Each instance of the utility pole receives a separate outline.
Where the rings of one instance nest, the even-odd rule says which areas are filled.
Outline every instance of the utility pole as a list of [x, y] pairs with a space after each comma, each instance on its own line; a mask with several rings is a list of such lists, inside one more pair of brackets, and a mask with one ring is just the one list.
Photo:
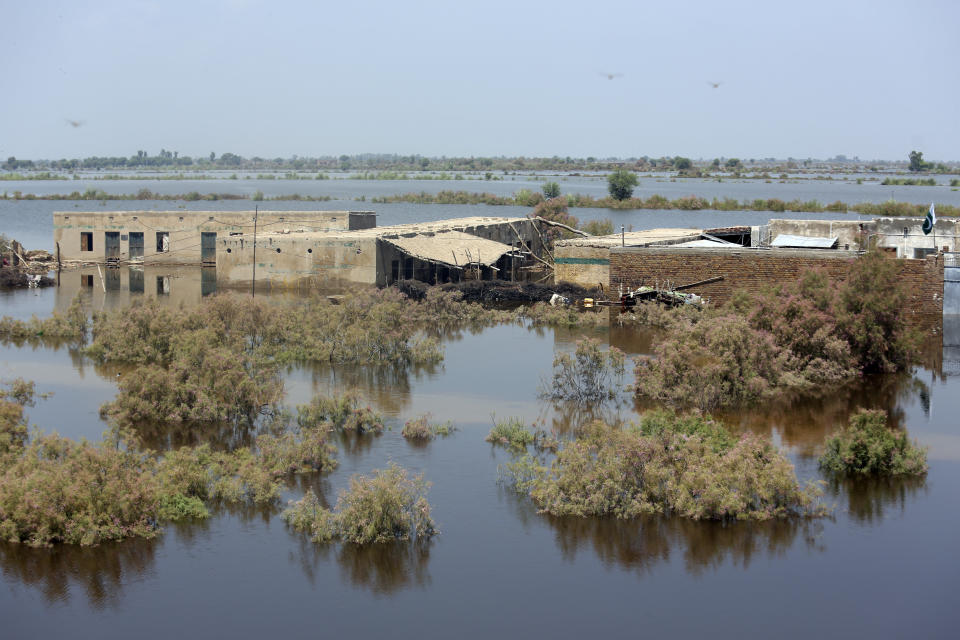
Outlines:
[[256, 265], [256, 250], [257, 230], [258, 206], [255, 206], [254, 231], [253, 252], [253, 265], [252, 288], [252, 298], [255, 298], [255, 287]]

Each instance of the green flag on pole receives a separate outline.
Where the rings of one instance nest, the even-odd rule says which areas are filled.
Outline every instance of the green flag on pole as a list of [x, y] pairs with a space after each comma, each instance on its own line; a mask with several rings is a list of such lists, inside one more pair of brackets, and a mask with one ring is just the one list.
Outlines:
[[934, 204], [932, 203], [926, 216], [922, 226], [923, 233], [928, 236], [932, 231], [936, 222], [936, 216], [935, 211]]

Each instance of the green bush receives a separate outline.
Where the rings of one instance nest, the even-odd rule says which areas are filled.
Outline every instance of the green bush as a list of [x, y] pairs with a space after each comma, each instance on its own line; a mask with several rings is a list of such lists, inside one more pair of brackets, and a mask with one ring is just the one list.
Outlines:
[[808, 391], [849, 380], [862, 373], [891, 372], [905, 369], [916, 350], [917, 337], [908, 329], [903, 313], [907, 295], [897, 275], [897, 265], [870, 251], [852, 263], [846, 278], [837, 284], [818, 272], [804, 272], [793, 285], [735, 294], [728, 306], [696, 315], [673, 313], [664, 319], [667, 333], [655, 348], [655, 357], [637, 359], [635, 391], [638, 395], [675, 404], [691, 404], [702, 409], [753, 402], [795, 391]]
[[525, 424], [518, 418], [511, 418], [505, 421], [495, 422], [493, 427], [484, 440], [488, 442], [516, 449], [525, 449], [527, 445], [533, 443], [535, 439], [535, 434], [527, 428]]
[[647, 435], [640, 430], [624, 431], [595, 422], [575, 440], [565, 444], [549, 466], [542, 466], [528, 456], [506, 466], [506, 477], [519, 493], [530, 496], [542, 512], [558, 516], [608, 516], [631, 518], [650, 513], [667, 513], [695, 519], [731, 520], [736, 519], [763, 520], [773, 518], [822, 515], [825, 511], [817, 502], [822, 491], [815, 485], [799, 486], [791, 463], [767, 441], [755, 436], [746, 436], [717, 450], [717, 438], [694, 429], [688, 436], [685, 427], [660, 426]]
[[451, 420], [443, 423], [434, 423], [430, 422], [431, 414], [425, 414], [407, 421], [404, 425], [401, 434], [405, 439], [426, 441], [438, 436], [446, 436], [451, 434], [456, 430]]
[[614, 233], [613, 223], [608, 219], [603, 221], [594, 220], [586, 222], [580, 229], [593, 236], [603, 236], [610, 235]]
[[430, 485], [421, 476], [409, 477], [406, 470], [392, 463], [385, 470], [374, 470], [373, 476], [353, 476], [348, 490], [341, 491], [334, 512], [325, 509], [312, 491], [308, 491], [304, 498], [290, 505], [282, 516], [294, 529], [308, 533], [316, 542], [327, 542], [336, 539], [360, 545], [388, 542], [396, 540], [426, 539], [438, 533], [430, 514], [430, 506], [426, 499], [426, 492]]
[[849, 423], [827, 440], [825, 453], [819, 459], [820, 467], [832, 472], [853, 475], [921, 475], [927, 473], [926, 450], [909, 441], [905, 432], [887, 428], [887, 417], [884, 411], [862, 409], [857, 413], [852, 415]]
[[330, 397], [320, 395], [314, 396], [309, 404], [297, 406], [297, 422], [301, 429], [314, 429], [321, 428], [331, 431], [381, 434], [385, 425], [382, 416], [369, 407], [361, 407], [359, 394], [354, 391], [349, 391], [337, 396]]

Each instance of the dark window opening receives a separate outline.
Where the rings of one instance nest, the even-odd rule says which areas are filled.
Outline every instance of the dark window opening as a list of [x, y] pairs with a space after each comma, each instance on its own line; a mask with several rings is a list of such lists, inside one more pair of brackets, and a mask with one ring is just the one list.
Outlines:
[[159, 253], [165, 252], [169, 252], [170, 249], [169, 232], [156, 232], [156, 251]]
[[81, 242], [80, 251], [93, 251], [93, 232], [81, 232], [80, 237]]
[[92, 273], [91, 275], [81, 275], [81, 287], [93, 287], [94, 281]]
[[129, 257], [132, 259], [136, 259], [143, 258], [144, 254], [144, 236], [143, 232], [131, 232], [129, 235]]
[[170, 295], [170, 276], [157, 276], [156, 281], [157, 295]]

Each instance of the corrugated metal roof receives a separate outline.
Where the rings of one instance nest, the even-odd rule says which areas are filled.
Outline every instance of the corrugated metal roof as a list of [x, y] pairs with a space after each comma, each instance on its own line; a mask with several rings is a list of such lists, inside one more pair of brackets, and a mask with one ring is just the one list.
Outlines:
[[813, 237], [784, 234], [779, 234], [771, 243], [771, 247], [798, 248], [813, 248], [828, 249], [835, 248], [838, 243], [838, 237], [829, 238], [827, 237]]
[[409, 236], [385, 237], [380, 239], [395, 246], [410, 256], [423, 260], [454, 266], [480, 263], [487, 266], [494, 265], [504, 254], [514, 250], [512, 246], [459, 231], [442, 231], [444, 232], [418, 234]]

